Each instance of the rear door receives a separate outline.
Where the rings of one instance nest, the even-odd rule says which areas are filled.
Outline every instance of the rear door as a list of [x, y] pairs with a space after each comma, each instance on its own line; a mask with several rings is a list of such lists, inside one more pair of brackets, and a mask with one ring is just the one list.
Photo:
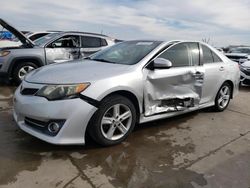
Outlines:
[[48, 64], [54, 63], [58, 63], [76, 59], [79, 59], [80, 57], [80, 37], [77, 35], [66, 35], [52, 42], [45, 47], [46, 57], [46, 58]]
[[213, 52], [210, 48], [202, 44], [201, 45], [202, 52], [201, 61], [202, 63], [206, 73], [204, 78], [203, 91], [202, 95], [201, 104], [211, 102], [213, 102], [216, 95], [220, 87], [224, 81], [225, 80], [225, 76], [227, 72], [227, 67], [224, 62], [220, 59], [220, 57]]
[[155, 114], [173, 112], [180, 112], [184, 110], [188, 110], [194, 108], [198, 108], [200, 101], [202, 93], [202, 88], [204, 76], [204, 70], [202, 66], [200, 66], [200, 53], [198, 43], [189, 42], [185, 42], [176, 44], [165, 51], [158, 56], [158, 58], [163, 58], [172, 61], [172, 67], [168, 69], [157, 69], [145, 71], [146, 77], [144, 88], [144, 102], [145, 116], [150, 116]]
[[108, 45], [106, 40], [104, 38], [89, 36], [81, 36], [81, 46], [80, 53], [81, 57], [86, 57], [98, 51], [103, 49], [104, 48]]

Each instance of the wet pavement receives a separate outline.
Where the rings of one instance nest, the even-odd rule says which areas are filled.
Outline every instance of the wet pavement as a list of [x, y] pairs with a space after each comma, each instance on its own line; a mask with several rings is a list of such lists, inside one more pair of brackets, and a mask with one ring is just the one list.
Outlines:
[[198, 188], [202, 187], [209, 188], [250, 188], [250, 88], [242, 88], [239, 94], [231, 103], [228, 109], [221, 113], [215, 113], [208, 110], [202, 110], [177, 117], [153, 122], [137, 126], [134, 131], [124, 143], [115, 146], [103, 148], [89, 140], [86, 146], [56, 146], [48, 144], [33, 137], [18, 129], [12, 117], [12, 97], [15, 87], [0, 85], [0, 92], [0, 187], [25, 187], [29, 188], [44, 187], [97, 187], [104, 188], [119, 187], [142, 188], [150, 187], [177, 188]]

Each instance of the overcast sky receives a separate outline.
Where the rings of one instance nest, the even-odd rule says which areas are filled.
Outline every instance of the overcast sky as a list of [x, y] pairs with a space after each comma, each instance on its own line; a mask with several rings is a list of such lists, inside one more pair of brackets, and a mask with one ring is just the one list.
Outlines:
[[174, 0], [85, 0], [1, 0], [0, 7], [0, 16], [20, 30], [32, 30], [36, 31], [43, 30], [73, 30], [94, 32], [106, 34], [119, 39], [157, 39], [166, 40], [185, 39], [199, 40], [210, 38], [210, 43], [216, 46], [221, 46], [231, 44], [246, 44], [250, 45], [250, 0], [244, 0]]

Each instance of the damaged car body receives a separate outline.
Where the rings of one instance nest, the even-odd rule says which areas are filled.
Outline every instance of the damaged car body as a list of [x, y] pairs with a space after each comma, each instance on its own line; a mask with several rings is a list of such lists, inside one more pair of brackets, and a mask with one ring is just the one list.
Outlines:
[[[174, 46], [159, 56], [158, 61], [162, 59], [163, 61], [167, 59], [171, 63], [169, 69], [172, 65], [172, 62], [179, 62], [177, 67], [181, 67], [185, 66], [185, 68], [174, 69], [164, 70], [165, 71], [160, 70], [150, 71], [147, 73], [147, 77], [145, 85], [145, 114], [146, 116], [158, 113], [178, 111], [182, 111], [186, 109], [198, 106], [201, 98], [202, 93], [202, 86], [204, 78], [204, 70], [202, 67], [198, 67], [199, 63], [199, 52], [198, 43], [190, 43]], [[177, 57], [175, 54], [179, 53]]]
[[63, 62], [77, 59], [81, 59], [90, 55], [111, 45], [115, 44], [115, 39], [104, 35], [92, 33], [80, 32], [53, 32], [34, 41], [32, 41], [12, 26], [6, 22], [4, 20], [0, 19], [1, 26], [11, 32], [20, 42], [20, 46], [4, 47], [0, 48], [0, 75], [7, 77], [9, 79], [13, 79], [16, 83], [20, 83], [26, 75], [33, 70], [42, 66], [47, 65], [54, 63], [59, 63]]
[[14, 118], [20, 128], [26, 132], [49, 143], [58, 144], [84, 144], [87, 132], [97, 143], [105, 146], [117, 144], [125, 140], [132, 131], [135, 125], [146, 122], [178, 115], [207, 107], [212, 107], [217, 111], [222, 111], [226, 109], [231, 99], [237, 94], [240, 77], [239, 65], [232, 61], [212, 47], [204, 43], [192, 41], [173, 41], [167, 42], [159, 41], [139, 40], [122, 42], [99, 52], [86, 59], [68, 63], [56, 64], [40, 68], [27, 75], [22, 83], [15, 92], [14, 101]]

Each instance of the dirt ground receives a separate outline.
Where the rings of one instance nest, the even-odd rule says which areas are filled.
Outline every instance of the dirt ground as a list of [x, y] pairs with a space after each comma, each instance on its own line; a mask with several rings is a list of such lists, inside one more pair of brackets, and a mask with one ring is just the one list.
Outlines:
[[233, 100], [226, 111], [219, 113], [215, 113], [208, 110], [202, 110], [177, 117], [140, 125], [139, 124], [126, 141], [119, 145], [103, 148], [90, 141], [84, 146], [54, 146], [39, 140], [19, 130], [12, 118], [12, 98], [15, 87], [0, 85], [0, 188], [6, 188], [23, 187], [27, 188], [46, 187], [79, 187], [84, 188], [95, 187], [106, 188], [118, 187], [141, 188], [151, 187], [174, 188], [250, 188], [250, 87], [241, 88], [239, 95]]

